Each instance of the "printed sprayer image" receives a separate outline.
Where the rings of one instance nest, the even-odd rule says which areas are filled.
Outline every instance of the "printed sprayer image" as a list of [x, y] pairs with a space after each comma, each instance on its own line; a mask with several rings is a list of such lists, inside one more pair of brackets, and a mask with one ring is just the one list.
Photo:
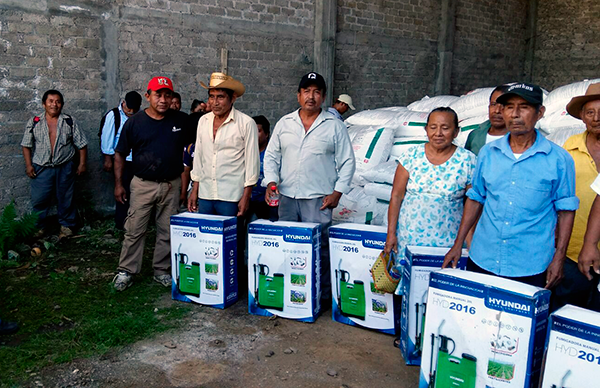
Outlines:
[[273, 309], [283, 311], [284, 303], [284, 274], [280, 273], [276, 273], [269, 277], [269, 267], [264, 264], [260, 264], [261, 253], [259, 255], [256, 262], [253, 266], [255, 278], [255, 301], [260, 308]]
[[[431, 333], [431, 353], [429, 379], [429, 388], [447, 388], [451, 387], [470, 388], [475, 388], [476, 384], [476, 357], [463, 353], [461, 358], [452, 355], [456, 348], [456, 344], [452, 338], [442, 335], [441, 330], [446, 320], [442, 320], [438, 328], [438, 334]], [[450, 342], [452, 345], [452, 352], [448, 347]], [[438, 341], [439, 345], [435, 346]]]
[[562, 377], [560, 385], [553, 384], [551, 387], [552, 388], [567, 388], [565, 384], [567, 379], [571, 374], [571, 370], [567, 370], [567, 371]]
[[337, 293], [338, 298], [337, 303], [342, 315], [350, 317], [354, 317], [363, 320], [365, 319], [366, 311], [366, 300], [365, 296], [364, 281], [356, 280], [351, 284], [349, 272], [341, 269], [342, 260], [340, 259], [338, 265], [338, 269], [335, 270]]
[[201, 290], [200, 283], [201, 278], [200, 267], [200, 263], [196, 262], [190, 262], [187, 254], [180, 252], [181, 248], [181, 243], [178, 248], [178, 253], [175, 254], [175, 261], [177, 264], [177, 286], [181, 294], [200, 297]]
[[415, 303], [415, 308], [416, 312], [415, 319], [415, 349], [411, 355], [411, 357], [416, 358], [421, 356], [423, 345], [424, 340], [423, 336], [423, 332], [425, 327], [425, 317], [427, 304], [426, 302], [428, 293], [427, 289], [423, 294], [420, 302]]

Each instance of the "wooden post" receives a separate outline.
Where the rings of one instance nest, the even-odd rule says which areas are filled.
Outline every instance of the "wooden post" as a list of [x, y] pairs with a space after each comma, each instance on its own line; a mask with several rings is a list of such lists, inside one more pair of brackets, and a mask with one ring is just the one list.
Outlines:
[[315, 27], [314, 50], [314, 62], [313, 69], [324, 77], [327, 85], [327, 95], [324, 103], [328, 106], [332, 104], [334, 81], [335, 51], [335, 41], [337, 25], [336, 17], [337, 15], [337, 0], [316, 0], [315, 9]]

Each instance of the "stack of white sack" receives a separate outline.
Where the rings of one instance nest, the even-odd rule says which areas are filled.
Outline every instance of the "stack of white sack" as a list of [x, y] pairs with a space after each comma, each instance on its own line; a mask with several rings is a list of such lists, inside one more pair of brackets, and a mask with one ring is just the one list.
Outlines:
[[353, 114], [344, 121], [348, 125], [356, 125], [379, 126], [393, 125], [397, 118], [398, 114], [408, 110], [406, 107], [390, 107], [386, 108], [382, 108], [370, 110], [366, 110]]
[[459, 121], [462, 121], [468, 119], [487, 115], [488, 113], [489, 99], [495, 87], [487, 87], [473, 90], [462, 96], [449, 106], [457, 113]]
[[387, 204], [379, 202], [374, 196], [367, 195], [362, 187], [355, 187], [347, 194], [341, 196], [338, 206], [332, 211], [332, 219], [334, 225], [342, 223], [351, 223], [379, 225], [387, 224]]
[[545, 115], [539, 122], [540, 129], [547, 135], [548, 139], [562, 146], [567, 139], [571, 136], [585, 131], [585, 124], [580, 120], [570, 116], [566, 110], [566, 106], [573, 97], [577, 96], [584, 95], [589, 85], [600, 82], [600, 79], [586, 80], [562, 86], [550, 92], [544, 102], [546, 109]]
[[356, 164], [356, 170], [352, 182], [353, 186], [363, 186], [366, 182], [362, 176], [366, 172], [380, 164], [388, 160], [393, 143], [394, 133], [392, 128], [387, 126], [369, 126], [361, 125], [359, 126], [350, 126], [348, 130], [352, 143]]
[[411, 111], [424, 112], [428, 113], [435, 109], [439, 107], [447, 107], [459, 99], [459, 97], [451, 95], [439, 95], [441, 96], [430, 97], [426, 96], [421, 99], [410, 104], [406, 107]]
[[459, 127], [460, 131], [457, 137], [453, 142], [458, 146], [464, 148], [469, 135], [472, 131], [480, 127], [484, 122], [488, 120], [488, 114], [478, 116], [466, 119], [459, 122]]
[[390, 159], [398, 160], [406, 150], [415, 145], [427, 143], [428, 141], [427, 136], [423, 137], [400, 137], [394, 138], [394, 142], [390, 154]]

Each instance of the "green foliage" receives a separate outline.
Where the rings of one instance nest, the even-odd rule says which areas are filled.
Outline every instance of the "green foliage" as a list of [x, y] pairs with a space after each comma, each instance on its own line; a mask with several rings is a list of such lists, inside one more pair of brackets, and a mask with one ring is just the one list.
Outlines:
[[14, 201], [13, 201], [4, 208], [0, 217], [0, 259], [4, 258], [7, 253], [7, 251], [14, 247], [17, 243], [33, 235], [36, 231], [36, 225], [38, 218], [38, 213], [27, 213], [18, 219]]

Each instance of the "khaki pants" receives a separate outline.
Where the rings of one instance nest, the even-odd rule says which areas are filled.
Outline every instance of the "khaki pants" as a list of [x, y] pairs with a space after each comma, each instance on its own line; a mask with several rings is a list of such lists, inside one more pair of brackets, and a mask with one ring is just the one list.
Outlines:
[[177, 214], [181, 182], [179, 177], [169, 182], [158, 182], [143, 180], [135, 176], [131, 182], [131, 189], [130, 204], [127, 216], [125, 220], [125, 234], [118, 269], [134, 274], [140, 273], [141, 269], [146, 233], [152, 210], [156, 208], [156, 226], [157, 230], [153, 261], [154, 275], [170, 274], [171, 261], [170, 256], [170, 216]]

